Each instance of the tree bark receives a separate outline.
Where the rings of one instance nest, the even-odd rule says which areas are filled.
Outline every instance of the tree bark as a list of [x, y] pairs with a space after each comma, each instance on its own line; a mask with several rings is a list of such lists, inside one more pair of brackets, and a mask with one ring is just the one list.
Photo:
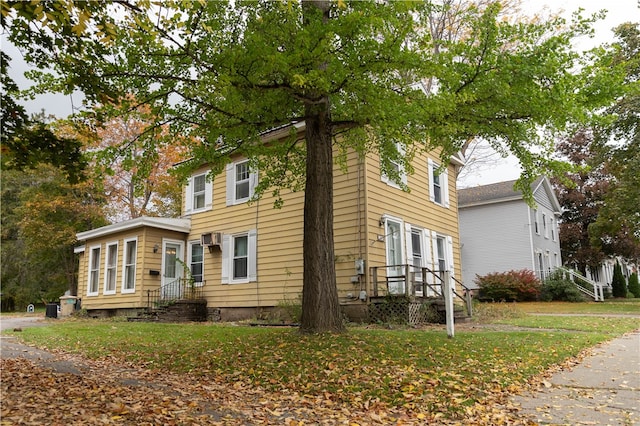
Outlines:
[[306, 333], [343, 332], [342, 316], [338, 299], [335, 267], [333, 221], [333, 171], [331, 125], [327, 100], [323, 104], [311, 106], [306, 109], [317, 111], [307, 115], [305, 135], [306, 139], [306, 179], [304, 211], [304, 225], [303, 262], [304, 266], [301, 331]]
[[[318, 100], [305, 104], [306, 174], [305, 199], [304, 207], [303, 282], [301, 332], [307, 333], [340, 332], [344, 329], [337, 291], [335, 267], [333, 223], [333, 185], [332, 128], [329, 95], [313, 97]], [[321, 0], [317, 1], [303, 1], [303, 8], [316, 8], [321, 9], [324, 23], [329, 19], [330, 2]], [[326, 64], [319, 58], [319, 69], [325, 68]]]

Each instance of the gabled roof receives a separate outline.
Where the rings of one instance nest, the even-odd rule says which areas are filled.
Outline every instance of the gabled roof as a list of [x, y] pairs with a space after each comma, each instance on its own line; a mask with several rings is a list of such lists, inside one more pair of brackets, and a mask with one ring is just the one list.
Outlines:
[[[523, 196], [522, 191], [514, 189], [515, 180], [508, 181], [468, 188], [458, 189], [458, 198], [459, 208], [483, 205], [511, 201], [522, 200]], [[531, 185], [531, 189], [535, 199], [536, 192], [541, 188], [546, 191], [553, 206], [554, 213], [560, 213], [561, 207], [548, 179], [543, 176], [535, 180]]]
[[191, 221], [187, 218], [170, 218], [148, 217], [141, 217], [118, 223], [78, 233], [76, 235], [77, 241], [83, 241], [112, 234], [119, 232], [142, 227], [149, 227], [178, 232], [189, 233], [191, 228]]

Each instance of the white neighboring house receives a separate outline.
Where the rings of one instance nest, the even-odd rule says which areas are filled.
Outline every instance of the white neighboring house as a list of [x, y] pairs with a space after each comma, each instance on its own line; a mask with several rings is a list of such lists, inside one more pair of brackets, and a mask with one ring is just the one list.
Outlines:
[[545, 278], [550, 271], [562, 265], [558, 226], [558, 221], [561, 214], [561, 207], [550, 183], [546, 177], [540, 177], [532, 185], [532, 189], [535, 205], [530, 207], [525, 201], [521, 192], [513, 189], [515, 180], [463, 189], [458, 190], [459, 204], [459, 218], [461, 242], [462, 274], [463, 281], [469, 288], [478, 288], [474, 281], [476, 275], [525, 269], [535, 271], [539, 278]]

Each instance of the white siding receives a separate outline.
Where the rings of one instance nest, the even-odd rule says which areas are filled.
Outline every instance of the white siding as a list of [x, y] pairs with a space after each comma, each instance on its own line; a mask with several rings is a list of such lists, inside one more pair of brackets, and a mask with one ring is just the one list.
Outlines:
[[460, 221], [460, 231], [462, 247], [462, 276], [464, 284], [472, 288], [477, 287], [473, 281], [477, 275], [484, 275], [488, 273], [522, 269], [533, 269], [530, 236], [530, 225], [528, 215], [529, 209], [523, 201], [514, 201], [464, 208], [459, 209]]

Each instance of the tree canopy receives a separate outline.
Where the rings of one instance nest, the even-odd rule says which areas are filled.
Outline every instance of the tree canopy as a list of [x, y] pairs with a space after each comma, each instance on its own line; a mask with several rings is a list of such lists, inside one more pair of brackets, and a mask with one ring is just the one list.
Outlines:
[[[383, 173], [394, 178], [393, 162], [411, 173], [411, 160], [417, 152], [438, 150], [444, 163], [474, 137], [486, 139], [497, 151], [516, 155], [524, 171], [516, 187], [530, 194], [530, 183], [541, 174], [563, 173], [568, 165], [552, 158], [552, 135], [589, 120], [592, 110], [607, 104], [619, 88], [619, 75], [581, 61], [591, 59], [572, 52], [571, 43], [575, 37], [589, 33], [592, 20], [576, 16], [571, 24], [558, 17], [519, 23], [500, 17], [500, 2], [460, 9], [457, 16], [465, 25], [461, 37], [441, 37], [431, 30], [432, 17], [450, 7], [449, 2], [404, 2], [305, 0], [300, 1], [262, 1], [130, 3], [123, 1], [86, 6], [64, 1], [74, 13], [62, 14], [61, 25], [51, 25], [46, 9], [25, 14], [25, 7], [12, 3], [3, 13], [11, 22], [11, 39], [30, 53], [26, 56], [36, 62], [48, 58], [58, 71], [57, 87], [82, 89], [90, 102], [117, 106], [120, 111], [148, 105], [158, 126], [169, 125], [168, 139], [175, 135], [187, 136], [193, 167], [207, 161], [216, 173], [235, 155], [247, 156], [261, 173], [261, 188], [305, 188], [304, 270], [302, 330], [313, 332], [342, 330], [336, 287], [333, 244], [332, 183], [333, 147], [340, 155], [350, 150], [379, 153]], [[304, 120], [306, 136], [301, 141], [295, 135], [265, 146], [259, 138], [265, 130]], [[26, 38], [35, 30], [39, 37], [34, 48]], [[52, 76], [41, 76], [41, 82], [51, 85]], [[52, 9], [51, 3], [37, 6]]]

